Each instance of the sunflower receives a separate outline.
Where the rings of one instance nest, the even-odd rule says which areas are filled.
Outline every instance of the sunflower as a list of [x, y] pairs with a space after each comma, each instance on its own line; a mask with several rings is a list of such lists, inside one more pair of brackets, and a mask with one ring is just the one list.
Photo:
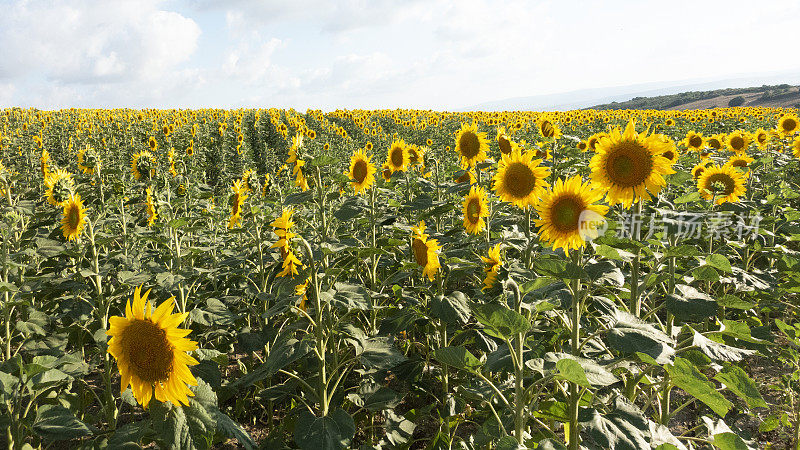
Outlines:
[[301, 311], [307, 312], [307, 304], [308, 300], [307, 295], [307, 290], [311, 279], [310, 275], [304, 283], [298, 284], [295, 288], [295, 295], [301, 297], [300, 303], [298, 307]]
[[727, 202], [736, 202], [746, 192], [745, 183], [747, 175], [730, 165], [727, 164], [722, 166], [714, 165], [706, 168], [700, 175], [697, 180], [697, 187], [702, 197], [708, 200], [713, 200], [717, 204], [721, 204]]
[[[243, 173], [241, 180], [243, 189], [248, 193], [253, 192], [257, 192], [260, 188], [257, 174], [254, 170], [250, 169], [246, 169]], [[268, 181], [268, 175], [265, 175], [266, 179], [265, 181]]]
[[703, 147], [705, 142], [705, 138], [703, 137], [702, 133], [698, 133], [694, 131], [689, 131], [685, 138], [682, 142], [687, 149], [696, 151], [700, 151]]
[[502, 159], [499, 164], [498, 171], [494, 177], [495, 189], [501, 200], [512, 203], [520, 208], [524, 208], [535, 203], [538, 195], [548, 184], [544, 181], [550, 174], [550, 170], [540, 166], [541, 159], [533, 160], [532, 152], [526, 152], [523, 156], [519, 148], [515, 148], [509, 155], [502, 155]]
[[486, 202], [486, 194], [485, 190], [477, 186], [472, 186], [470, 192], [465, 198], [463, 204], [463, 213], [464, 217], [463, 222], [466, 232], [473, 234], [480, 234], [486, 226], [484, 218], [489, 216], [488, 208]]
[[747, 149], [750, 144], [751, 140], [749, 133], [744, 132], [740, 130], [737, 130], [727, 135], [726, 139], [726, 143], [730, 150], [737, 152], [741, 152]]
[[151, 186], [146, 189], [146, 212], [148, 216], [148, 226], [152, 226], [155, 221], [157, 220], [158, 216], [156, 210], [152, 190]]
[[74, 194], [70, 199], [63, 203], [63, 217], [61, 223], [61, 227], [64, 238], [71, 241], [79, 239], [86, 222], [86, 208], [84, 207], [79, 194]]
[[673, 119], [669, 118], [665, 121], [665, 125], [668, 126], [672, 126], [676, 123], [675, 122]]
[[384, 163], [382, 166], [381, 171], [381, 175], [383, 179], [387, 182], [391, 180], [392, 172], [391, 167], [388, 163]]
[[157, 141], [154, 137], [150, 137], [148, 140], [148, 146], [151, 152], [153, 152], [157, 149], [158, 145]]
[[279, 239], [269, 248], [279, 248], [281, 252], [281, 257], [285, 259], [292, 248], [290, 246], [291, 239], [296, 235], [291, 230], [295, 223], [292, 219], [292, 217], [294, 210], [290, 208], [283, 209], [283, 211], [281, 216], [271, 223], [271, 226], [276, 229], [273, 231]]
[[677, 161], [680, 155], [679, 151], [677, 147], [673, 146], [673, 147], [663, 152], [661, 156], [662, 156], [669, 160], [671, 164], [675, 164]]
[[460, 184], [461, 183], [475, 184], [477, 180], [476, 176], [472, 172], [470, 169], [465, 169], [467, 170], [460, 171], [463, 172], [461, 175], [454, 177], [455, 182]]
[[500, 127], [497, 131], [497, 140], [499, 149], [502, 154], [509, 154], [512, 150], [512, 141], [506, 133], [505, 127]]
[[482, 288], [482, 292], [494, 286], [502, 262], [500, 253], [502, 244], [498, 243], [493, 247], [488, 250], [488, 257], [481, 256], [482, 261], [486, 264], [484, 271], [486, 275], [483, 281], [484, 286]]
[[429, 280], [433, 281], [438, 270], [441, 266], [439, 262], [438, 251], [441, 248], [436, 239], [429, 239], [427, 234], [424, 233], [425, 229], [424, 221], [421, 221], [419, 225], [413, 229], [412, 244], [412, 248], [415, 260], [423, 269], [423, 276], [427, 276]]
[[155, 163], [155, 159], [152, 153], [146, 150], [144, 151], [135, 153], [132, 158], [131, 163], [131, 168], [133, 175], [136, 180], [146, 179], [154, 176], [155, 172], [154, 163]]
[[600, 132], [590, 136], [587, 140], [587, 144], [588, 150], [595, 151], [596, 151], [596, 147], [598, 143], [599, 143], [601, 139], [608, 136], [608, 133], [604, 132]]
[[762, 128], [758, 128], [753, 134], [754, 139], [759, 148], [763, 148], [770, 140], [770, 135], [767, 131]]
[[792, 144], [793, 155], [800, 159], [800, 136], [796, 137], [798, 138], [795, 138]]
[[651, 199], [651, 194], [656, 195], [666, 183], [662, 175], [676, 173], [671, 167], [670, 160], [661, 155], [675, 146], [672, 142], [666, 142], [658, 135], [646, 136], [646, 132], [636, 133], [634, 120], [631, 119], [623, 133], [618, 127], [607, 137], [602, 139], [597, 148], [597, 152], [590, 161], [592, 172], [591, 179], [594, 184], [607, 190], [607, 201], [612, 205], [620, 203], [627, 209], [634, 202]]
[[399, 171], [405, 171], [409, 163], [409, 156], [407, 151], [405, 142], [401, 139], [392, 142], [387, 154], [387, 158], [386, 162], [392, 173]]
[[49, 165], [50, 157], [49, 152], [45, 149], [43, 149], [41, 154], [40, 161], [40, 170], [42, 174], [43, 178], [46, 178], [49, 173]]
[[586, 141], [580, 141], [576, 144], [576, 148], [578, 148], [581, 152], [585, 152], [588, 150], [588, 146]]
[[241, 216], [243, 204], [247, 197], [246, 189], [241, 181], [242, 180], [235, 180], [231, 188], [233, 192], [231, 199], [231, 214], [229, 219], [228, 228], [231, 229], [241, 224]]
[[791, 114], [787, 114], [780, 118], [777, 128], [777, 130], [785, 136], [791, 136], [795, 133], [800, 129], [800, 120], [797, 115]]
[[726, 164], [741, 169], [748, 167], [750, 163], [752, 163], [755, 159], [751, 157], [747, 156], [747, 154], [743, 152], [739, 152], [730, 157]]
[[56, 169], [55, 171], [49, 172], [44, 181], [46, 189], [46, 198], [51, 205], [58, 206], [62, 206], [72, 195], [74, 191], [74, 183], [72, 174], [62, 169]]
[[115, 358], [121, 375], [121, 392], [125, 391], [129, 385], [136, 400], [146, 409], [153, 397], [160, 402], [180, 403], [188, 406], [188, 396], [194, 395], [187, 385], [196, 386], [198, 382], [187, 367], [199, 363], [187, 353], [197, 349], [197, 343], [185, 337], [192, 331], [177, 327], [187, 317], [189, 313], [172, 313], [175, 302], [173, 296], [163, 302], [153, 311], [153, 305], [147, 300], [150, 290], [141, 296], [141, 285], [135, 289], [133, 301], [126, 304], [125, 317], [114, 316], [109, 319], [110, 327], [106, 334], [110, 337], [107, 352]]
[[717, 134], [710, 136], [706, 139], [706, 145], [712, 149], [716, 150], [720, 150], [723, 146], [724, 139], [724, 135]]
[[177, 176], [178, 174], [175, 167], [175, 153], [174, 148], [170, 148], [168, 152], [169, 172], [172, 176], [173, 178]]
[[706, 167], [713, 162], [709, 160], [705, 160], [695, 165], [691, 172], [694, 179], [696, 179], [702, 174]]
[[[552, 190], [544, 193], [536, 208], [540, 218], [533, 221], [539, 228], [540, 239], [549, 243], [554, 249], [563, 248], [566, 254], [570, 249], [579, 249], [585, 245], [587, 236], [597, 238], [596, 221], [607, 213], [608, 206], [594, 204], [602, 199], [604, 192], [592, 188], [590, 183], [583, 183], [580, 175], [576, 175], [565, 181], [559, 177]], [[592, 220], [587, 222], [586, 212], [591, 212]]]
[[414, 145], [408, 145], [406, 149], [408, 154], [410, 166], [419, 166], [424, 169], [424, 161], [425, 147], [421, 147]]
[[90, 147], [86, 147], [78, 152], [78, 167], [82, 170], [84, 174], [90, 175], [94, 173], [95, 168], [99, 162], [99, 159], [95, 151]]
[[487, 157], [488, 145], [488, 141], [485, 132], [478, 132], [477, 122], [470, 125], [462, 122], [461, 128], [456, 137], [456, 142], [455, 151], [460, 155], [462, 168], [474, 167], [476, 163], [484, 161]]
[[301, 267], [301, 263], [292, 250], [289, 250], [285, 258], [284, 258], [282, 266], [283, 270], [277, 274], [278, 277], [283, 277], [288, 275], [292, 278], [299, 273], [298, 267]]
[[538, 122], [537, 126], [540, 134], [546, 138], [551, 138], [558, 139], [561, 135], [561, 131], [558, 126], [553, 123], [547, 119], [543, 119]]
[[357, 194], [371, 187], [375, 180], [374, 174], [376, 173], [376, 168], [370, 161], [371, 157], [366, 155], [365, 151], [361, 150], [355, 152], [351, 157], [351, 161], [348, 175], [352, 181], [351, 184]]

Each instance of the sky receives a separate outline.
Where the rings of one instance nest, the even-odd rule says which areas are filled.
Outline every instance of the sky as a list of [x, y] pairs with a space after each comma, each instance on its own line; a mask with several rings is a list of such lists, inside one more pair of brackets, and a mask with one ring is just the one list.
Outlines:
[[446, 0], [227, 0], [0, 0], [0, 107], [18, 106], [51, 109], [75, 107], [188, 108], [215, 107], [269, 107], [332, 110], [338, 108], [407, 108], [453, 110], [495, 100], [599, 88], [687, 80], [719, 80], [782, 73], [800, 73], [797, 32], [800, 27], [800, 0], [740, 1], [673, 0], [665, 3], [636, 0], [594, 1]]

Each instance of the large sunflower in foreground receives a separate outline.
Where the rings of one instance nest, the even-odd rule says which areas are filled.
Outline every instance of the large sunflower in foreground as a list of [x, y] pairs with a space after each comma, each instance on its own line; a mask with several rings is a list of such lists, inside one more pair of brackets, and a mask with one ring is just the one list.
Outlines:
[[639, 133], [635, 132], [635, 121], [630, 120], [623, 133], [618, 127], [599, 142], [596, 148], [597, 152], [590, 161], [592, 183], [607, 191], [607, 202], [612, 205], [620, 203], [626, 208], [638, 201], [649, 200], [651, 196], [657, 194], [666, 183], [663, 175], [675, 173], [669, 160], [661, 154], [674, 148], [672, 141], [665, 141], [658, 135], [647, 136], [645, 132]]
[[415, 261], [423, 268], [423, 276], [427, 276], [429, 280], [433, 281], [438, 270], [441, 267], [438, 256], [438, 250], [441, 248], [436, 239], [430, 239], [425, 232], [425, 224], [422, 220], [418, 226], [413, 228], [412, 243], [412, 248]]
[[409, 157], [404, 140], [393, 141], [387, 153], [387, 158], [386, 163], [392, 173], [399, 171], [405, 171], [409, 163]]
[[501, 200], [512, 203], [521, 209], [534, 204], [537, 200], [539, 193], [548, 185], [545, 180], [550, 174], [550, 170], [540, 166], [541, 159], [533, 160], [533, 155], [530, 151], [522, 154], [519, 148], [514, 148], [510, 154], [502, 156], [497, 172], [494, 177], [495, 189]]
[[168, 401], [188, 405], [188, 396], [194, 395], [187, 385], [197, 386], [197, 381], [190, 371], [188, 366], [199, 363], [187, 353], [197, 349], [197, 343], [186, 338], [191, 330], [177, 328], [189, 313], [172, 313], [174, 305], [174, 296], [161, 303], [153, 312], [153, 305], [147, 300], [150, 290], [140, 296], [141, 286], [135, 289], [133, 302], [127, 302], [125, 317], [115, 316], [110, 318], [110, 327], [106, 334], [111, 337], [108, 343], [108, 352], [116, 359], [121, 377], [121, 393], [130, 385], [135, 399], [146, 409], [154, 396], [160, 402]]
[[565, 252], [583, 247], [586, 243], [585, 237], [596, 238], [598, 222], [607, 212], [609, 206], [594, 204], [602, 199], [604, 193], [591, 187], [590, 183], [584, 183], [578, 174], [565, 181], [559, 177], [551, 191], [546, 191], [536, 206], [540, 218], [533, 221], [539, 228], [540, 239], [550, 244], [554, 249], [563, 248]]
[[48, 201], [51, 205], [58, 206], [62, 206], [70, 197], [74, 191], [74, 183], [72, 174], [62, 169], [57, 169], [48, 173], [44, 181], [46, 192], [45, 194]]
[[499, 270], [502, 263], [500, 249], [501, 251], [501, 243], [497, 244], [488, 250], [488, 257], [481, 256], [482, 261], [486, 264], [484, 271], [486, 275], [483, 281], [484, 286], [482, 287], [482, 291], [493, 287], [496, 281]]
[[708, 200], [713, 200], [716, 204], [720, 204], [728, 202], [736, 202], [746, 192], [745, 183], [747, 175], [729, 164], [721, 166], [715, 165], [706, 168], [700, 175], [697, 180], [697, 187], [702, 197]]
[[76, 194], [63, 203], [63, 217], [61, 223], [61, 227], [63, 235], [68, 241], [79, 239], [86, 222], [85, 208], [81, 200], [80, 195]]
[[786, 136], [791, 136], [799, 130], [800, 130], [800, 120], [797, 115], [791, 114], [787, 114], [780, 118], [777, 128], [779, 132]]
[[464, 217], [463, 222], [466, 232], [473, 234], [478, 234], [482, 232], [486, 225], [484, 218], [489, 216], [488, 208], [486, 202], [486, 194], [485, 190], [477, 186], [472, 186], [470, 191], [464, 200], [463, 205], [463, 213]]
[[474, 167], [476, 163], [484, 161], [487, 157], [488, 145], [488, 141], [485, 132], [478, 132], [477, 123], [470, 125], [462, 123], [461, 128], [456, 137], [456, 143], [455, 150], [459, 155], [461, 159], [461, 164], [462, 168]]
[[352, 155], [348, 175], [352, 181], [351, 184], [357, 194], [369, 188], [375, 181], [376, 168], [370, 161], [371, 157], [366, 155], [365, 150], [358, 150]]

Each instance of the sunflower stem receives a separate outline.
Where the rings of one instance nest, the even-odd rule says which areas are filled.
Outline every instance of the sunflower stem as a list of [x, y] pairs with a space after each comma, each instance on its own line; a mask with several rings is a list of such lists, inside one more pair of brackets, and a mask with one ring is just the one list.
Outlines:
[[525, 267], [530, 270], [531, 264], [532, 241], [531, 238], [531, 223], [532, 207], [528, 205], [525, 209], [525, 232], [527, 240], [525, 253], [524, 258]]
[[[570, 279], [570, 290], [572, 294], [571, 317], [570, 321], [571, 349], [573, 356], [580, 356], [581, 351], [580, 336], [580, 326], [582, 302], [581, 301], [581, 291], [580, 278]], [[571, 382], [569, 384], [569, 428], [568, 445], [570, 450], [578, 450], [579, 446], [579, 442], [580, 426], [578, 421], [579, 411], [579, 405], [581, 396], [578, 384]], [[582, 258], [582, 249], [572, 251], [571, 255], [574, 264], [580, 266]]]
[[[641, 315], [641, 307], [639, 293], [640, 249], [637, 248], [632, 262], [630, 286], [630, 298], [629, 311], [637, 317]], [[640, 199], [635, 205], [635, 211], [631, 222], [633, 225], [633, 239], [638, 243], [641, 239], [641, 219], [643, 200]]]
[[[515, 340], [513, 351], [516, 356], [514, 359], [515, 381], [515, 438], [520, 445], [524, 445], [524, 432], [526, 423], [525, 412], [525, 408], [526, 402], [524, 390], [524, 361], [523, 344], [525, 337], [525, 333], [523, 332], [518, 334]], [[521, 293], [516, 282], [509, 280], [506, 285], [512, 290], [514, 297], [515, 311], [521, 315], [522, 311]]]
[[327, 390], [328, 385], [326, 370], [326, 342], [322, 323], [323, 317], [322, 306], [320, 296], [320, 289], [316, 266], [312, 250], [309, 243], [301, 237], [300, 240], [304, 248], [311, 270], [311, 276], [314, 295], [315, 311], [317, 316], [314, 328], [319, 366], [318, 371], [318, 389], [317, 394], [320, 404], [321, 417], [327, 416], [329, 407], [329, 400]]

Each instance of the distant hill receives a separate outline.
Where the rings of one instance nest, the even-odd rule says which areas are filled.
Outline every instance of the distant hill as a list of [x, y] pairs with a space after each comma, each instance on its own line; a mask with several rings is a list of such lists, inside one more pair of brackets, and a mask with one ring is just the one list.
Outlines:
[[763, 85], [759, 87], [716, 89], [708, 91], [692, 91], [675, 94], [649, 97], [636, 97], [626, 101], [606, 103], [586, 108], [601, 110], [636, 109], [674, 110], [697, 109], [704, 109], [733, 106], [800, 107], [800, 87], [785, 84], [771, 86]]

